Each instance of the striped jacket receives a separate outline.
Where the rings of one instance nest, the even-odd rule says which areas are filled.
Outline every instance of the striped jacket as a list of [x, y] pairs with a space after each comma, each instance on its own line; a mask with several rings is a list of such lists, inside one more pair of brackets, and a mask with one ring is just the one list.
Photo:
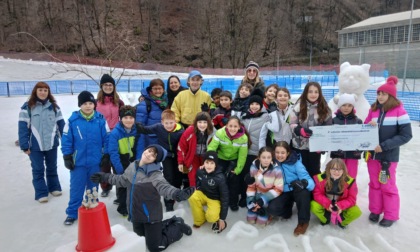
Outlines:
[[261, 198], [264, 202], [264, 207], [267, 207], [269, 202], [273, 199], [279, 196], [283, 191], [283, 186], [284, 182], [283, 179], [283, 175], [281, 169], [276, 165], [271, 164], [268, 168], [264, 170], [260, 168], [260, 164], [259, 160], [255, 160], [252, 164], [250, 170], [250, 176], [255, 178], [255, 182], [247, 187], [247, 204], [256, 199], [260, 199]]
[[371, 150], [372, 158], [378, 160], [385, 160], [391, 162], [399, 162], [399, 147], [404, 144], [408, 142], [412, 137], [412, 132], [410, 119], [402, 104], [384, 113], [380, 108], [373, 112], [370, 108], [368, 115], [365, 120], [365, 123], [369, 123], [372, 120], [376, 122], [379, 128], [379, 143], [382, 149], [381, 153], [375, 153]]

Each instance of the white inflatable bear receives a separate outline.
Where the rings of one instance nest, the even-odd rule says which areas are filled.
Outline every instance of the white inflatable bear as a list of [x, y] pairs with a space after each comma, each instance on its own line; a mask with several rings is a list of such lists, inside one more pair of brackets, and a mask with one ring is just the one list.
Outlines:
[[328, 104], [334, 116], [338, 108], [337, 104], [339, 96], [345, 93], [350, 94], [355, 94], [358, 98], [355, 105], [356, 114], [363, 122], [367, 116], [370, 106], [369, 102], [367, 100], [364, 95], [365, 91], [369, 88], [370, 81], [369, 74], [370, 64], [356, 65], [352, 65], [348, 62], [343, 62], [340, 67], [340, 73], [338, 77], [338, 82], [339, 92], [330, 100]]

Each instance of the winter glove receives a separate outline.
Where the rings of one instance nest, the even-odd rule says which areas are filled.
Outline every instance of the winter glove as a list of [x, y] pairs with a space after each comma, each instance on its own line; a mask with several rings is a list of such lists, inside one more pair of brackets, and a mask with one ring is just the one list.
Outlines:
[[102, 157], [100, 164], [101, 169], [102, 168], [106, 168], [111, 166], [110, 157], [110, 155], [108, 154], [104, 154]]
[[389, 166], [390, 168], [391, 163], [387, 161], [381, 161], [381, 166], [382, 166], [381, 170], [379, 174], [379, 182], [385, 185], [390, 177]]
[[173, 195], [173, 199], [179, 202], [182, 201], [186, 200], [194, 193], [195, 189], [194, 187], [188, 187], [188, 188], [181, 190], [176, 191]]
[[308, 128], [304, 128], [300, 126], [296, 126], [298, 127], [295, 127], [294, 132], [297, 136], [301, 136], [305, 138], [309, 138], [313, 133], [313, 131], [312, 130]]
[[305, 179], [301, 179], [303, 180], [296, 180], [290, 183], [291, 186], [295, 192], [299, 192], [303, 190], [307, 187], [308, 183], [309, 182]]
[[229, 118], [223, 117], [221, 121], [223, 127], [224, 126], [228, 123]]
[[107, 180], [108, 176], [106, 176], [106, 173], [102, 172], [98, 172], [93, 174], [92, 174], [90, 178], [90, 179], [92, 182], [97, 184], [98, 183], [105, 182]]
[[339, 158], [344, 158], [344, 154], [346, 154], [340, 149], [338, 149], [335, 153], [336, 157]]
[[143, 128], [143, 126], [140, 122], [136, 122], [135, 124], [136, 128], [136, 132], [138, 133], [142, 132]]
[[209, 112], [210, 109], [208, 104], [207, 103], [203, 103], [202, 105], [201, 103], [201, 111], [204, 112]]
[[264, 202], [262, 198], [260, 198], [256, 201], [256, 205], [260, 206], [262, 208], [264, 206]]
[[74, 169], [74, 163], [72, 155], [65, 155], [63, 156], [64, 162], [64, 164], [67, 169], [72, 170]]
[[248, 185], [251, 185], [255, 183], [255, 178], [251, 176], [250, 176], [249, 172], [248, 174], [246, 174], [244, 178], [244, 182]]
[[267, 110], [269, 113], [276, 111], [277, 111], [277, 104], [274, 102], [273, 102], [269, 104]]
[[240, 101], [235, 100], [232, 104], [232, 109], [235, 111], [243, 111], [244, 107], [243, 103], [242, 105]]
[[360, 159], [362, 152], [363, 151], [358, 150], [357, 148], [353, 153], [353, 157], [358, 158], [356, 159]]

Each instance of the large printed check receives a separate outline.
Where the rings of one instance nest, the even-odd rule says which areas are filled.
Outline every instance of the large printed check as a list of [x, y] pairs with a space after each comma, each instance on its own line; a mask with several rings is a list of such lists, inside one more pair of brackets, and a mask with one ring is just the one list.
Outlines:
[[342, 125], [320, 126], [309, 127], [313, 131], [313, 135], [309, 139], [309, 148], [311, 152], [318, 151], [336, 151], [340, 149], [344, 151], [359, 150], [372, 150], [379, 144], [378, 129], [376, 126], [372, 126], [368, 124], [357, 124], [353, 125]]

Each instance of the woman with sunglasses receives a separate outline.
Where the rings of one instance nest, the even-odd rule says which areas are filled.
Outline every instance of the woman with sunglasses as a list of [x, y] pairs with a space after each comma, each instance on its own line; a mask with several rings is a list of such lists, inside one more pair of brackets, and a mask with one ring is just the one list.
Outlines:
[[[245, 70], [245, 75], [241, 83], [241, 84], [245, 84], [245, 83], [249, 84], [253, 87], [254, 91], [256, 88], [260, 89], [264, 94], [265, 90], [265, 85], [264, 81], [260, 78], [259, 73], [259, 66], [256, 62], [252, 61], [251, 61], [246, 65]], [[235, 95], [235, 99], [240, 97], [239, 96], [239, 89], [238, 89]]]

